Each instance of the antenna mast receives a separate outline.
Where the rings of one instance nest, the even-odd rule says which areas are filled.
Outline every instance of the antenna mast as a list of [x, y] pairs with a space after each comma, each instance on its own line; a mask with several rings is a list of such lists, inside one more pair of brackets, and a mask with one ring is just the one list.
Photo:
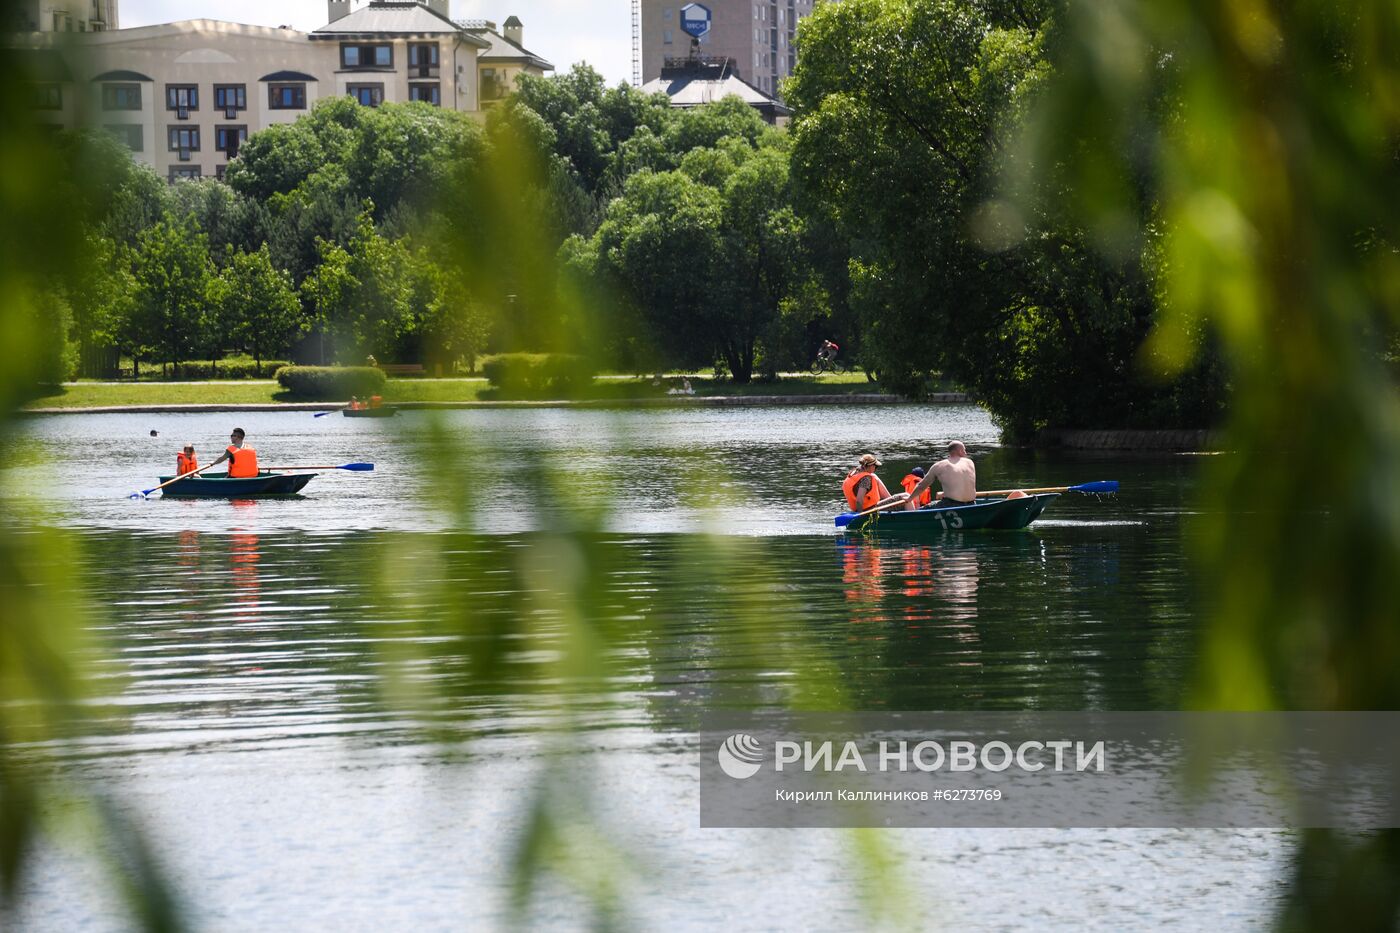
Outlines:
[[641, 52], [640, 0], [631, 0], [632, 24], [632, 83], [634, 87], [640, 87], [642, 75]]

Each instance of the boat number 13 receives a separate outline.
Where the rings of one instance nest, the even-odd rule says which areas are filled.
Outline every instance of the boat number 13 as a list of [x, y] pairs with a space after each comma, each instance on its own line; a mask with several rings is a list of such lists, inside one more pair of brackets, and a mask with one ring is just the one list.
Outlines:
[[948, 513], [941, 511], [936, 511], [935, 514], [944, 530], [953, 529], [959, 529], [963, 527], [964, 523], [961, 515], [956, 512]]

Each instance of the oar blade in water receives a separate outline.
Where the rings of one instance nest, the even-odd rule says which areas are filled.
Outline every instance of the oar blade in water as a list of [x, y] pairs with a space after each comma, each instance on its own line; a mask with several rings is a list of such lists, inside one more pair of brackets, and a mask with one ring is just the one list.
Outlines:
[[1106, 494], [1117, 493], [1119, 490], [1119, 481], [1098, 481], [1070, 487], [1069, 491], [1078, 493], [1099, 494]]

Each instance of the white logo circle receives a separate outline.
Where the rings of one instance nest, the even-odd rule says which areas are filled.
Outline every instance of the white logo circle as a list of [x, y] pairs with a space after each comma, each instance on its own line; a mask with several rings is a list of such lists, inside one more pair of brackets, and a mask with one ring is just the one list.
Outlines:
[[762, 748], [758, 741], [748, 734], [738, 733], [732, 735], [720, 746], [717, 757], [721, 768], [730, 778], [745, 779], [751, 777], [760, 770], [762, 759]]

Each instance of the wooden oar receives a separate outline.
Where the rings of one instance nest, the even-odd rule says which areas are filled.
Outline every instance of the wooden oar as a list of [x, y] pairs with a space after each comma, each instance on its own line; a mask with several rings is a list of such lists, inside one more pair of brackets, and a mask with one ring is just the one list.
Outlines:
[[363, 472], [373, 471], [376, 466], [372, 463], [351, 463], [337, 466], [290, 466], [262, 467], [261, 470], [274, 471], [301, 470], [331, 470], [336, 469]]
[[839, 528], [847, 526], [856, 519], [863, 516], [895, 507], [906, 503], [908, 499], [908, 493], [899, 493], [890, 501], [857, 513], [846, 513], [835, 517], [835, 526]]
[[132, 493], [128, 498], [135, 499], [144, 498], [148, 498], [152, 493], [181, 480], [196, 475], [212, 467], [215, 463], [210, 463], [205, 466], [173, 478], [150, 489], [139, 492]]
[[[1097, 481], [1075, 486], [1034, 488], [1018, 490], [1001, 490], [981, 492], [976, 493], [977, 498], [997, 496], [1005, 496], [1018, 491], [1026, 493], [1027, 495], [1040, 494], [1073, 492], [1087, 494], [1110, 494], [1119, 492], [1119, 481]], [[935, 497], [939, 499], [943, 498], [943, 493], [939, 492]]]

